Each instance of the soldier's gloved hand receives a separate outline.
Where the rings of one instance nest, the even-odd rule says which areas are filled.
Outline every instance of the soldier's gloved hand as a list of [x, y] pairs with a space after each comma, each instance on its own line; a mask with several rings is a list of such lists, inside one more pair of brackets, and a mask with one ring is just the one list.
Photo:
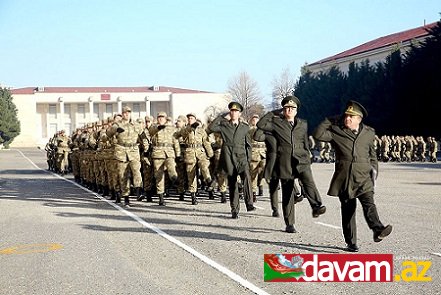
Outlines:
[[144, 157], [148, 157], [149, 155], [149, 153], [148, 152], [144, 152], [143, 155]]
[[199, 125], [199, 123], [197, 122], [193, 122], [195, 123], [191, 124], [192, 129], [193, 128], [197, 128]]
[[165, 128], [167, 126], [163, 125], [159, 125], [157, 126], [158, 130], [161, 130]]
[[119, 133], [121, 133], [125, 131], [123, 128], [119, 127], [117, 129], [118, 134]]

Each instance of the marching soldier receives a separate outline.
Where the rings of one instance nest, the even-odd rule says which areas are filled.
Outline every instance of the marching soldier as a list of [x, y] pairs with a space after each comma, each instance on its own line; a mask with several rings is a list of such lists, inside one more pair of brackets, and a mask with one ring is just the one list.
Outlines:
[[56, 161], [58, 173], [62, 175], [66, 174], [67, 173], [68, 159], [68, 155], [70, 151], [69, 147], [71, 143], [71, 139], [66, 135], [64, 130], [61, 130], [57, 137], [56, 138], [57, 149], [56, 150]]
[[[179, 201], [184, 201], [184, 197], [186, 188], [187, 177], [186, 166], [184, 159], [185, 145], [184, 138], [180, 136], [176, 138], [179, 142], [181, 154], [176, 158], [176, 170], [178, 177], [176, 187], [177, 185], [177, 192], [179, 196]], [[176, 121], [175, 125], [177, 130], [175, 135], [179, 133], [180, 131], [184, 129], [187, 123], [187, 118], [181, 114]]]
[[228, 181], [232, 218], [237, 220], [240, 208], [238, 184], [237, 179], [239, 175], [244, 185], [243, 191], [245, 203], [248, 211], [252, 211], [256, 209], [253, 205], [251, 184], [250, 179], [249, 161], [251, 156], [251, 140], [249, 137], [249, 127], [246, 123], [239, 121], [240, 116], [243, 109], [242, 105], [237, 102], [232, 102], [228, 105], [229, 111], [229, 119], [221, 115], [216, 118], [207, 128], [212, 132], [218, 132], [222, 135], [223, 141], [221, 159], [220, 159], [223, 170], [225, 170], [228, 176]]
[[207, 135], [206, 131], [196, 119], [196, 115], [190, 112], [187, 116], [187, 126], [180, 129], [175, 135], [177, 138], [181, 138], [185, 148], [184, 153], [184, 161], [186, 166], [186, 170], [188, 182], [188, 189], [191, 195], [193, 205], [197, 205], [198, 202], [196, 194], [197, 190], [197, 169], [199, 168], [206, 184], [210, 187], [212, 180], [209, 168], [209, 158], [213, 157], [213, 151]]
[[[115, 151], [114, 156], [118, 163], [118, 172], [120, 180], [120, 185], [121, 193], [124, 198], [124, 202], [126, 206], [130, 206], [129, 198], [130, 192], [129, 171], [130, 171], [133, 178], [133, 183], [137, 197], [140, 197], [142, 183], [140, 157], [138, 143], [139, 145], [139, 136], [142, 131], [140, 125], [131, 120], [131, 109], [127, 106], [122, 109], [122, 122], [114, 123], [112, 127], [108, 129], [107, 134], [109, 137], [116, 136], [117, 142], [115, 146]], [[121, 199], [118, 195], [117, 198], [116, 203], [120, 203]]]
[[252, 149], [252, 153], [250, 167], [250, 173], [252, 185], [253, 197], [253, 202], [257, 201], [258, 188], [262, 185], [259, 182], [259, 175], [261, 175], [264, 170], [266, 161], [266, 147], [264, 141], [266, 136], [262, 133], [259, 141], [255, 140], [255, 134], [257, 130], [257, 123], [260, 117], [255, 113], [250, 120], [250, 126], [249, 135], [251, 139]]
[[154, 171], [154, 175], [156, 182], [156, 189], [159, 199], [159, 205], [164, 207], [165, 203], [164, 199], [165, 187], [165, 168], [173, 185], [177, 180], [176, 163], [175, 158], [180, 156], [180, 148], [178, 140], [173, 136], [177, 129], [172, 125], [167, 123], [167, 116], [165, 112], [159, 112], [157, 116], [157, 125], [150, 127], [150, 131], [152, 146], [152, 155]]
[[138, 201], [142, 201], [147, 196], [147, 202], [152, 202], [152, 197], [154, 192], [153, 187], [153, 169], [152, 152], [152, 148], [151, 137], [149, 131], [153, 123], [153, 118], [149, 116], [145, 116], [145, 127], [143, 131], [140, 136], [141, 142], [141, 146], [140, 150], [141, 156], [141, 164], [143, 183], [143, 194], [138, 199]]
[[[209, 137], [213, 151], [214, 156], [211, 159], [210, 164], [210, 168], [211, 176], [212, 180], [216, 179], [216, 180], [221, 197], [220, 200], [222, 204], [227, 202], [226, 192], [227, 188], [227, 178], [225, 172], [222, 168], [220, 161], [223, 141], [221, 134], [217, 132], [211, 132], [207, 125], [206, 131]], [[208, 125], [211, 124], [212, 120], [209, 120]], [[213, 191], [211, 191], [210, 194], [213, 194]]]

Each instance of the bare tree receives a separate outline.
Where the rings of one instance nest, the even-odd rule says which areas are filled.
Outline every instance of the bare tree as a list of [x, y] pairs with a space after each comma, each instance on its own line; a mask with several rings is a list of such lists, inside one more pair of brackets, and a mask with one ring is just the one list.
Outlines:
[[228, 93], [232, 96], [234, 100], [240, 103], [244, 108], [243, 113], [244, 119], [248, 119], [253, 113], [257, 113], [261, 114], [263, 108], [262, 101], [263, 101], [257, 82], [250, 77], [247, 72], [241, 72], [239, 75], [231, 79], [228, 83]]
[[279, 77], [274, 77], [272, 84], [272, 99], [271, 108], [275, 109], [280, 107], [280, 103], [283, 98], [290, 95], [293, 95], [295, 84], [295, 80], [293, 75], [291, 75], [289, 68], [285, 68], [282, 72]]

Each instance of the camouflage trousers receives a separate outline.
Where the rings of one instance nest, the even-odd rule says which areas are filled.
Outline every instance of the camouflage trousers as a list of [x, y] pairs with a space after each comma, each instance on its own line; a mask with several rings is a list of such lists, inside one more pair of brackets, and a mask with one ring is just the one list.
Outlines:
[[142, 188], [141, 165], [140, 160], [134, 160], [130, 161], [117, 161], [117, 167], [120, 187], [122, 196], [130, 196], [130, 176], [132, 176], [133, 182], [134, 187], [138, 188]]
[[194, 162], [190, 163], [186, 163], [186, 169], [188, 180], [189, 191], [192, 192], [197, 192], [197, 168], [199, 168], [205, 181], [212, 179], [211, 174], [209, 168], [210, 163], [208, 159], [199, 159]]
[[259, 181], [261, 178], [259, 179], [259, 175], [261, 175], [265, 167], [266, 161], [265, 159], [261, 159], [260, 161], [251, 161], [250, 166], [250, 173], [252, 188], [253, 193], [257, 193], [258, 189], [259, 184], [260, 185]]
[[156, 189], [158, 194], [163, 194], [165, 191], [165, 171], [166, 169], [171, 180], [172, 179], [177, 179], [176, 165], [175, 158], [174, 158], [168, 157], [170, 158], [162, 159], [153, 159], [154, 169], [154, 175], [156, 182]]

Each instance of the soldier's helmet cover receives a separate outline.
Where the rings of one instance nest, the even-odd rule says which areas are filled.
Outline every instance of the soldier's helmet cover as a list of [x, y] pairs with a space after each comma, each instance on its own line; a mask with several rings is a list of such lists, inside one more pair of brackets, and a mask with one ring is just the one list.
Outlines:
[[236, 110], [240, 112], [244, 111], [243, 110], [243, 106], [238, 102], [230, 102], [228, 105], [229, 110]]
[[158, 112], [157, 115], [157, 117], [163, 117], [167, 118], [167, 114], [164, 112]]
[[346, 105], [344, 114], [349, 115], [353, 115], [351, 116], [357, 115], [363, 118], [363, 117], [367, 117], [368, 114], [365, 108], [358, 102], [350, 99]]
[[281, 102], [281, 106], [284, 107], [300, 107], [300, 101], [296, 96], [292, 95], [293, 96], [286, 96]]
[[127, 106], [123, 107], [122, 112], [122, 113], [131, 112], [132, 111], [130, 107]]

